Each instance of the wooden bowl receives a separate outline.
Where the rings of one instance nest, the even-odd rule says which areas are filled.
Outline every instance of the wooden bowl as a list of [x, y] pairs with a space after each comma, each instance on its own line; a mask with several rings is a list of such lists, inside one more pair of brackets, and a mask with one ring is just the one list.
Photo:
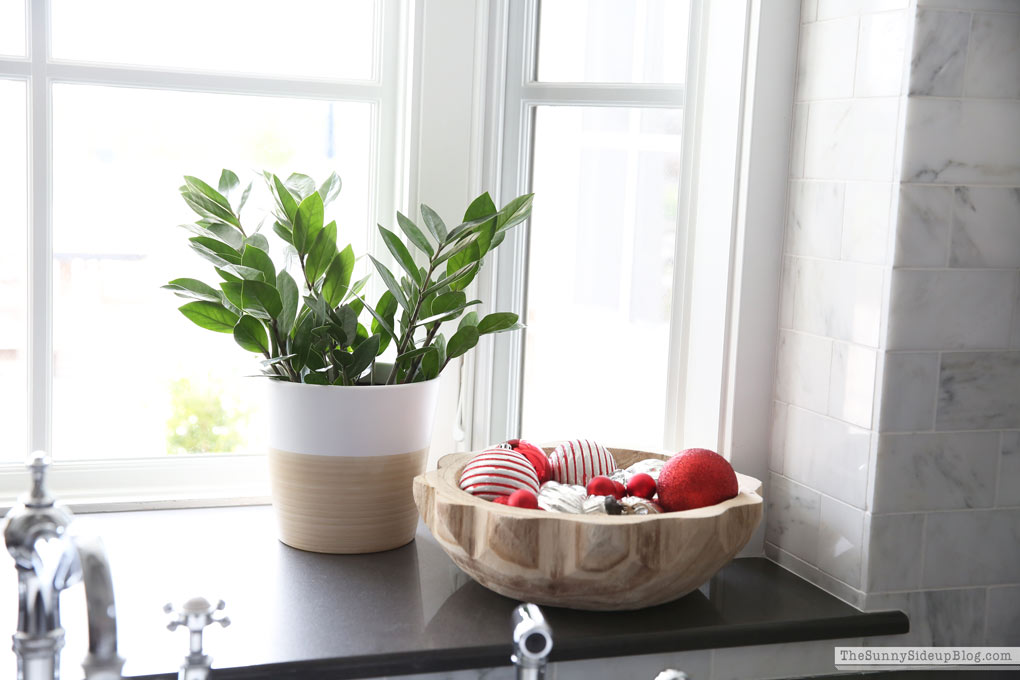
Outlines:
[[[748, 541], [761, 520], [763, 510], [760, 481], [738, 473], [739, 495], [714, 506], [672, 513], [619, 516], [569, 514], [509, 507], [479, 499], [459, 489], [460, 474], [474, 452], [443, 456], [436, 469], [414, 478], [414, 497], [418, 510], [437, 541], [461, 569], [486, 588], [508, 597], [539, 604], [586, 610], [634, 610], [672, 601], [698, 588], [734, 557]], [[621, 468], [647, 458], [669, 456], [626, 449], [610, 449]]]

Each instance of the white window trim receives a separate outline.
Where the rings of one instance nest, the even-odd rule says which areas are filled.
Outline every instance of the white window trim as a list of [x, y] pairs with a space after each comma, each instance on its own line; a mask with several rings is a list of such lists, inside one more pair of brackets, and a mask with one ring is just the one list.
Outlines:
[[[767, 462], [779, 300], [779, 274], [786, 200], [786, 187], [800, 4], [797, 0], [747, 0], [735, 2], [694, 2], [684, 136], [684, 160], [673, 299], [682, 309], [671, 318], [666, 444], [674, 450], [696, 440], [723, 453], [742, 471], [764, 480]], [[530, 131], [517, 130], [529, 122], [523, 112], [518, 119], [511, 110], [514, 102], [569, 99], [573, 102], [668, 103], [668, 89], [654, 86], [590, 86], [525, 83], [523, 74], [534, 73], [526, 45], [534, 45], [535, 1], [490, 0], [484, 152], [480, 170], [483, 184], [499, 187], [503, 198], [527, 191], [531, 181], [523, 159], [530, 155]], [[471, 445], [478, 449], [519, 430], [522, 334], [506, 334], [483, 339], [468, 368], [473, 394]], [[524, 269], [527, 236], [526, 227], [515, 232], [480, 281], [481, 298], [494, 300], [494, 307], [523, 313]], [[721, 298], [722, 316], [713, 323], [709, 336], [721, 350], [709, 352], [688, 342], [689, 329], [696, 326], [701, 334], [708, 322], [697, 315]], [[727, 265], [713, 275], [697, 271], [697, 260], [707, 248]], [[707, 367], [712, 376], [712, 398], [705, 400], [696, 367]], [[733, 125], [706, 136], [710, 122], [728, 113]], [[732, 88], [713, 92], [704, 86], [729, 77]], [[726, 149], [721, 162], [717, 162], [720, 143]]]
[[[50, 0], [26, 0], [27, 57], [0, 57], [0, 78], [25, 81], [28, 89], [28, 172], [29, 178], [28, 339], [29, 450], [50, 450], [52, 439], [52, 233], [51, 202], [52, 120], [51, 95], [53, 82], [70, 82], [169, 90], [369, 102], [376, 107], [371, 174], [375, 179], [370, 199], [373, 215], [387, 215], [405, 204], [414, 171], [408, 136], [415, 132], [407, 122], [414, 97], [410, 67], [419, 36], [415, 34], [414, 4], [395, 0], [380, 0], [375, 20], [378, 32], [376, 70], [371, 81], [347, 81], [186, 71], [177, 69], [81, 63], [54, 60], [49, 52]], [[54, 461], [50, 481], [55, 494], [73, 507], [90, 511], [268, 502], [268, 474], [263, 454], [230, 456], [159, 457], [122, 460]], [[22, 463], [0, 464], [0, 507], [9, 506], [29, 485]], [[383, 252], [376, 230], [370, 230], [370, 249]], [[395, 40], [397, 50], [384, 50], [384, 40]]]

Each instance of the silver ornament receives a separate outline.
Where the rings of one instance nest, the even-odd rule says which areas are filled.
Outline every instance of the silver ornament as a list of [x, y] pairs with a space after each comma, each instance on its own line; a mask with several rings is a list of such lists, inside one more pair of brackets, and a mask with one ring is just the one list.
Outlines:
[[583, 512], [583, 505], [587, 495], [584, 486], [564, 484], [553, 481], [549, 481], [542, 486], [537, 497], [539, 507], [547, 511], [579, 514]]
[[656, 502], [635, 496], [627, 496], [620, 501], [623, 506], [623, 514], [638, 515], [642, 515], [657, 514], [662, 512], [662, 508]]
[[623, 507], [619, 501], [613, 496], [602, 496], [594, 495], [588, 497], [583, 504], [583, 510], [584, 514], [598, 514], [619, 515], [623, 514]]

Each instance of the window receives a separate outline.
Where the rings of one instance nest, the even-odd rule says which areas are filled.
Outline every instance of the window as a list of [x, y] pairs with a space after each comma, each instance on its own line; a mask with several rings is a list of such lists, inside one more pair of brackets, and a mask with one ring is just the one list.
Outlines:
[[492, 384], [492, 411], [474, 444], [520, 435], [538, 442], [588, 436], [612, 444], [658, 449], [665, 445], [670, 390], [667, 367], [676, 350], [670, 322], [678, 307], [673, 293], [679, 272], [673, 263], [682, 250], [681, 192], [691, 4], [680, 0], [645, 0], [623, 3], [600, 0], [577, 0], [569, 2], [510, 3], [502, 168], [503, 190], [528, 189], [536, 193], [534, 217], [500, 258], [496, 297], [519, 307], [528, 328], [522, 336], [495, 339]]
[[[59, 471], [111, 468], [121, 482], [159, 494], [159, 473], [173, 459], [251, 453], [260, 436], [259, 395], [248, 377], [258, 366], [225, 335], [217, 338], [190, 325], [174, 311], [182, 302], [159, 286], [178, 276], [208, 277], [208, 268], [189, 251], [178, 225], [196, 219], [175, 191], [185, 173], [214, 181], [225, 166], [256, 182], [242, 218], [253, 227], [272, 206], [259, 172], [303, 172], [322, 179], [335, 170], [343, 179], [341, 198], [331, 207], [345, 238], [361, 253], [374, 245], [374, 223], [395, 211], [404, 173], [397, 142], [406, 44], [402, 1], [299, 0], [280, 13], [269, 1], [137, 3], [126, 0], [56, 0], [34, 3], [0, 0], [0, 176], [8, 201], [0, 260], [0, 375], [0, 449], [21, 490], [20, 464], [29, 448], [50, 450]], [[262, 470], [238, 465], [239, 482], [261, 476]], [[146, 468], [145, 458], [164, 459]], [[131, 469], [145, 477], [129, 480]]]

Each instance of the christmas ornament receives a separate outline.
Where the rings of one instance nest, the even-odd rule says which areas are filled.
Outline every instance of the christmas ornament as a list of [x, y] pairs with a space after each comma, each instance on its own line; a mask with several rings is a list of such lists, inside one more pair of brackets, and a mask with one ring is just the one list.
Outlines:
[[548, 457], [542, 449], [531, 443], [520, 439], [511, 439], [498, 446], [498, 447], [516, 451], [525, 455], [535, 468], [541, 485], [553, 478]]
[[657, 489], [655, 480], [649, 475], [645, 473], [639, 473], [632, 476], [627, 482], [626, 489], [628, 495], [639, 497], [643, 499], [650, 499], [655, 496]]
[[616, 489], [613, 481], [609, 478], [605, 476], [595, 476], [586, 485], [585, 489], [588, 495], [603, 496], [616, 495]]
[[644, 515], [657, 514], [663, 511], [659, 504], [651, 500], [635, 496], [628, 496], [619, 501], [623, 507], [623, 514]]
[[493, 500], [500, 496], [507, 496], [519, 489], [526, 489], [537, 495], [540, 487], [535, 469], [523, 454], [510, 450], [490, 448], [474, 456], [465, 467], [460, 479], [460, 488], [478, 497], [488, 500]]
[[507, 496], [498, 496], [491, 501], [497, 504], [507, 505], [509, 497]]
[[623, 513], [623, 506], [614, 496], [599, 496], [590, 496], [583, 502], [583, 510], [584, 514], [597, 514], [620, 515]]
[[613, 495], [617, 500], [621, 499], [627, 495], [626, 487], [621, 481], [611, 480], [614, 487], [614, 491]]
[[536, 495], [528, 489], [519, 489], [511, 494], [507, 499], [506, 505], [520, 508], [535, 509], [539, 508]]
[[657, 480], [659, 474], [666, 461], [659, 459], [644, 459], [633, 464], [627, 468], [623, 469], [617, 469], [608, 475], [612, 480], [621, 482], [626, 485], [632, 477], [638, 474], [646, 474], [652, 477], [653, 481]]
[[563, 483], [586, 485], [592, 478], [601, 475], [607, 475], [617, 468], [616, 463], [611, 453], [604, 447], [599, 444], [585, 440], [575, 440], [558, 445], [549, 457], [553, 480]]
[[540, 508], [553, 512], [561, 512], [578, 514], [583, 512], [583, 504], [587, 496], [585, 488], [581, 486], [562, 484], [551, 481], [543, 485], [538, 495], [538, 504]]
[[670, 458], [663, 468], [658, 481], [658, 494], [659, 502], [666, 511], [686, 510], [714, 505], [737, 495], [739, 490], [736, 474], [728, 461], [717, 453], [706, 449], [687, 449]]

